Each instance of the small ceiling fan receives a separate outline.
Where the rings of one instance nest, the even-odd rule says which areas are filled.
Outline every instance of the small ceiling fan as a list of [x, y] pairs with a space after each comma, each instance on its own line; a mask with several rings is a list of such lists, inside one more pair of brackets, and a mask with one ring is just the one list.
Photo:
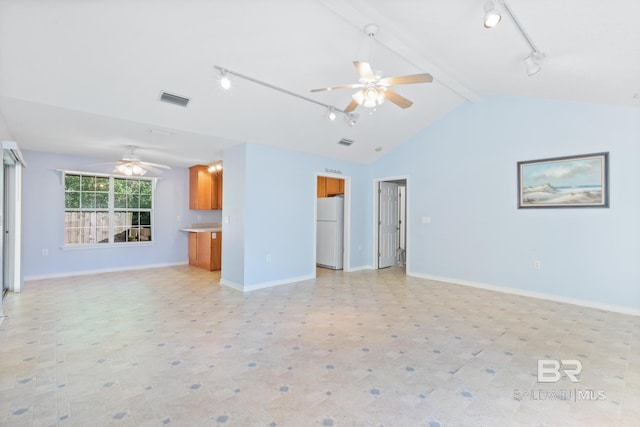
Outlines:
[[[358, 61], [353, 62], [357, 70], [360, 77], [358, 83], [315, 89], [310, 92], [332, 91], [340, 89], [359, 88], [361, 89], [352, 96], [352, 100], [344, 110], [344, 112], [351, 112], [361, 105], [368, 108], [374, 108], [387, 100], [405, 109], [413, 105], [413, 102], [403, 97], [391, 89], [390, 86], [420, 83], [429, 83], [433, 81], [433, 77], [429, 73], [425, 73], [392, 77], [386, 77], [374, 72], [368, 62]], [[377, 24], [368, 24], [364, 29], [371, 41], [378, 29]]]
[[132, 145], [128, 145], [130, 152], [131, 153], [123, 155], [122, 159], [114, 162], [96, 163], [91, 163], [95, 165], [104, 164], [115, 164], [116, 166], [114, 172], [119, 172], [127, 176], [135, 175], [140, 176], [145, 175], [148, 171], [157, 174], [163, 173], [161, 169], [170, 170], [170, 166], [142, 161], [139, 156], [134, 153], [138, 147]]

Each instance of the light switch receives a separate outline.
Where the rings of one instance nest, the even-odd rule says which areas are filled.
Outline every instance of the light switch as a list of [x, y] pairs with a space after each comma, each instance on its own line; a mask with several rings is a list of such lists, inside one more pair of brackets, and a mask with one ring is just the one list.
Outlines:
[[224, 219], [224, 223], [228, 223], [226, 224], [230, 223], [230, 218], [229, 216], [225, 216]]
[[431, 217], [422, 217], [422, 222], [423, 224], [427, 224], [431, 223]]

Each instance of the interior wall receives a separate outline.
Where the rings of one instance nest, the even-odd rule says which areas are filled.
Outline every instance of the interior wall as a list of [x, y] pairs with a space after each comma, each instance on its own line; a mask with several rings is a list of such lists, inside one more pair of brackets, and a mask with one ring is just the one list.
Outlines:
[[222, 252], [222, 260], [221, 283], [240, 289], [244, 283], [245, 257], [245, 234], [244, 227], [246, 206], [245, 202], [246, 170], [246, 145], [242, 144], [230, 148], [224, 151], [223, 192], [223, 215]]
[[[189, 185], [189, 170], [185, 168], [174, 168], [163, 173], [158, 180], [155, 197], [153, 244], [147, 246], [113, 247], [63, 249], [64, 207], [64, 187], [60, 173], [56, 169], [106, 173], [111, 173], [113, 165], [99, 166], [89, 164], [105, 160], [32, 151], [22, 151], [28, 167], [23, 170], [23, 246], [24, 250], [23, 267], [25, 280], [49, 277], [140, 267], [188, 263], [188, 242], [187, 233], [178, 230], [196, 222], [220, 222], [221, 211], [192, 211], [188, 209]], [[43, 249], [47, 250], [47, 255], [43, 254]]]
[[[408, 221], [410, 225], [409, 274], [455, 281], [462, 283], [500, 287], [605, 306], [628, 308], [640, 312], [640, 220], [640, 200], [637, 196], [637, 184], [640, 180], [640, 169], [637, 165], [640, 155], [640, 109], [527, 98], [501, 97], [497, 96], [464, 105], [413, 137], [372, 165], [372, 178], [402, 175], [410, 175]], [[530, 160], [605, 151], [610, 152], [610, 208], [517, 209], [517, 161]], [[535, 271], [533, 261], [542, 260], [542, 269]], [[431, 223], [421, 223], [422, 217], [431, 217]]]
[[368, 182], [368, 166], [366, 165], [311, 155], [305, 153], [246, 143], [246, 166], [244, 232], [245, 246], [244, 288], [247, 289], [315, 277], [315, 217], [317, 174], [325, 172], [327, 168], [342, 171], [342, 175], [351, 177], [351, 218], [351, 231], [350, 268], [355, 269], [370, 265], [369, 257], [371, 240], [369, 230], [371, 218]]

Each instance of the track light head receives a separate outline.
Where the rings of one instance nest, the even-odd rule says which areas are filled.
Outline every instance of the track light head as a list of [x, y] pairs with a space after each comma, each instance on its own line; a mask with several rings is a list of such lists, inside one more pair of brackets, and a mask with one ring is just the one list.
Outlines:
[[497, 10], [492, 0], [488, 0], [484, 5], [484, 9], [485, 13], [484, 18], [484, 27], [488, 29], [495, 27], [501, 20], [502, 16]]
[[328, 120], [332, 121], [336, 121], [335, 120], [337, 116], [335, 112], [333, 107], [329, 107], [329, 111], [327, 115]]
[[231, 81], [229, 77], [227, 72], [225, 70], [221, 70], [220, 73], [219, 83], [221, 87], [225, 90], [229, 90], [231, 86]]
[[346, 119], [348, 125], [351, 127], [355, 126], [357, 122], [356, 117], [354, 114], [350, 113], [345, 116], [345, 120]]
[[528, 76], [532, 76], [540, 71], [542, 68], [538, 62], [537, 63], [538, 56], [538, 52], [533, 51], [528, 57], [527, 56], [524, 60], [525, 63], [527, 68], [527, 72]]

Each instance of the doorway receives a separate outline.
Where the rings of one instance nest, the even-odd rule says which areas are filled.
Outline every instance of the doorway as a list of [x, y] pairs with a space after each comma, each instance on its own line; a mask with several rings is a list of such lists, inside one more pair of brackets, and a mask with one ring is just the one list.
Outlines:
[[405, 268], [407, 257], [407, 223], [406, 219], [407, 205], [407, 178], [395, 178], [393, 179], [385, 179], [376, 181], [375, 198], [375, 229], [374, 233], [376, 245], [374, 254], [375, 268], [380, 269], [395, 266]]
[[331, 174], [317, 174], [316, 179], [315, 220], [315, 240], [314, 267], [318, 267], [336, 270], [350, 271], [350, 187], [350, 177]]

